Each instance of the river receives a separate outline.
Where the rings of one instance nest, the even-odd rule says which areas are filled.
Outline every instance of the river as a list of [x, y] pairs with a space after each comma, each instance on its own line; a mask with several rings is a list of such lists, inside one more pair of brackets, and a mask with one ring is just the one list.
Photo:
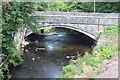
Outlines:
[[12, 78], [58, 78], [59, 75], [63, 67], [69, 64], [70, 59], [76, 59], [77, 57], [77, 55], [83, 56], [85, 52], [90, 52], [92, 51], [92, 47], [91, 47], [94, 43], [94, 41], [88, 37], [80, 33], [78, 34], [70, 34], [66, 32], [53, 32], [58, 34], [48, 36], [44, 36], [42, 37], [38, 35], [33, 34], [28, 37], [31, 42], [31, 43], [25, 46], [24, 49], [24, 57], [23, 55], [24, 62], [23, 64], [17, 67], [12, 69], [11, 74], [12, 74]]

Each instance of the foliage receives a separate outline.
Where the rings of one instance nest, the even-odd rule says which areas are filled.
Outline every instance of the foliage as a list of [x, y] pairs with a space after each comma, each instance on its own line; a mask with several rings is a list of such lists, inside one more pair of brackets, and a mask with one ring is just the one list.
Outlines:
[[113, 26], [111, 27], [106, 27], [104, 33], [109, 34], [114, 34], [118, 33], [118, 26]]
[[[87, 53], [87, 51], [83, 57], [78, 57], [76, 60], [72, 61], [74, 60], [70, 60], [70, 64], [62, 69], [62, 72], [59, 77], [61, 78], [65, 77], [69, 78], [67, 77], [73, 77], [79, 73], [79, 75], [85, 74], [83, 75], [85, 75], [88, 73], [84, 71], [86, 69], [83, 67], [87, 66], [91, 66], [93, 71], [98, 70], [96, 69], [100, 69], [100, 68], [103, 64], [104, 62], [109, 60], [113, 58], [116, 54], [118, 50], [117, 47], [111, 45], [110, 42], [106, 42], [108, 43], [101, 45], [99, 49], [95, 48], [94, 49], [96, 50], [91, 53]], [[110, 32], [117, 34], [116, 31], [117, 30], [115, 26], [114, 28], [112, 27], [107, 27], [111, 30], [108, 32], [112, 33]], [[110, 39], [110, 40], [114, 41], [111, 39]], [[111, 36], [110, 34], [109, 36]], [[93, 75], [92, 73], [91, 75]]]
[[110, 12], [115, 13], [119, 13], [119, 8], [120, 2], [97, 2], [96, 5], [96, 12], [107, 13], [112, 13]]
[[[38, 3], [38, 10], [41, 11], [62, 11], [67, 12], [69, 11], [74, 12], [72, 11], [79, 12], [94, 12], [94, 2], [86, 2], [82, 1], [84, 2], [42, 2]], [[119, 13], [119, 11], [120, 11], [118, 6], [120, 5], [120, 2], [96, 2], [95, 4], [96, 12], [103, 13]]]
[[[94, 54], [92, 54], [88, 53], [90, 54], [86, 53], [82, 60], [83, 62], [84, 60], [85, 64], [93, 67], [99, 67], [99, 65], [101, 62], [101, 60]], [[81, 60], [80, 59], [80, 61], [81, 61]]]
[[28, 15], [31, 14], [32, 14], [35, 9], [34, 8], [34, 3], [30, 2], [10, 2], [6, 3], [8, 2], [3, 2], [2, 5], [2, 22], [3, 20], [2, 27], [2, 36], [3, 34], [2, 39], [2, 54], [6, 55], [3, 59], [3, 61], [6, 60], [7, 56], [10, 55], [8, 59], [2, 67], [2, 71], [5, 72], [9, 73], [9, 66], [14, 65], [12, 66], [16, 66], [22, 63], [23, 61], [21, 55], [21, 53], [16, 50], [16, 46], [14, 45], [14, 41], [13, 43], [15, 33], [21, 28], [24, 27], [28, 27], [33, 30], [34, 28], [35, 30], [35, 25], [33, 24], [31, 20], [33, 19], [34, 20], [31, 16]]
[[105, 60], [109, 60], [113, 58], [115, 55], [116, 54], [112, 54], [116, 51], [115, 50], [114, 48], [111, 48], [108, 46], [104, 47], [103, 49], [103, 47], [98, 51], [96, 52], [98, 53], [91, 53], [93, 54], [87, 53], [83, 56], [85, 57], [79, 58], [77, 59], [76, 62], [77, 63], [71, 62], [70, 65], [67, 66], [62, 69], [62, 72], [59, 77], [61, 78], [66, 77], [67, 78], [74, 77], [76, 75], [80, 75], [86, 73], [85, 71], [84, 73], [84, 66], [86, 65], [90, 66], [94, 69], [100, 68], [100, 67], [103, 63]]
[[[118, 25], [115, 26], [107, 27], [104, 29], [104, 33], [106, 36], [110, 37], [111, 40], [117, 40], [119, 35], [118, 35], [120, 31], [119, 25], [117, 26]], [[109, 36], [109, 35], [110, 35], [111, 36]]]
[[65, 75], [63, 75], [67, 77], [75, 75], [75, 66], [73, 65], [69, 65], [63, 68], [63, 74], [67, 74]]
[[112, 59], [115, 54], [113, 52], [117, 51], [116, 50], [116, 49], [112, 47], [108, 44], [106, 45], [107, 47], [104, 46], [102, 47], [101, 48], [98, 53], [99, 53], [101, 59], [106, 60]]
[[60, 74], [60, 76], [66, 78], [70, 78], [74, 77], [75, 74], [79, 74], [78, 75], [82, 73], [82, 69], [80, 65], [79, 66], [79, 67], [72, 64], [71, 64], [67, 66], [62, 69], [63, 72]]
[[71, 11], [84, 12], [93, 12], [93, 3], [91, 2], [92, 3], [84, 2], [73, 2], [70, 4], [69, 11]]
[[39, 11], [45, 11], [47, 7], [47, 3], [43, 2], [40, 2], [36, 4], [38, 5], [37, 9]]
[[46, 33], [50, 32], [56, 28], [52, 27], [48, 28], [50, 29], [44, 29], [45, 34]]
[[38, 11], [67, 11], [68, 8], [67, 7], [65, 3], [63, 2], [39, 2], [38, 5], [38, 9], [37, 7]]

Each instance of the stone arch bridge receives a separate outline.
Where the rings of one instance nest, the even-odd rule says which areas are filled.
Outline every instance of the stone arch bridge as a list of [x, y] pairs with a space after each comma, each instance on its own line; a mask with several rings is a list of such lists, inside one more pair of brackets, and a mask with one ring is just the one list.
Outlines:
[[[35, 12], [34, 16], [44, 16], [44, 19], [40, 20], [42, 19], [37, 20], [37, 23], [44, 25], [39, 27], [38, 26], [38, 30], [45, 29], [49, 27], [61, 27], [70, 29], [75, 30], [82, 33], [95, 40], [97, 40], [98, 36], [100, 33], [101, 32], [103, 31], [103, 27], [110, 26], [118, 24], [118, 14], [116, 13], [88, 13], [72, 12], [42, 12], [38, 11], [36, 12]], [[27, 30], [25, 37], [26, 36], [27, 36], [33, 32], [31, 30]]]

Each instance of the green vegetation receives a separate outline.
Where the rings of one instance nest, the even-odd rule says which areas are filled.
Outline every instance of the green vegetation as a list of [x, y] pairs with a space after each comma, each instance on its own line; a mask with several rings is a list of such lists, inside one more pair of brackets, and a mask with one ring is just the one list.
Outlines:
[[[118, 39], [117, 38], [117, 37], [114, 38], [116, 39], [112, 39], [110, 38], [117, 35], [117, 33], [118, 31], [116, 26], [112, 27], [107, 27], [104, 32], [104, 34], [102, 34], [102, 36], [107, 34], [110, 33], [111, 33], [108, 38], [111, 41], [105, 42], [103, 43], [105, 44], [100, 45], [101, 47], [99, 48], [95, 47], [92, 53], [87, 53], [87, 51], [83, 57], [79, 57], [75, 60], [71, 60], [69, 65], [64, 67], [62, 70], [62, 71], [59, 77], [62, 78], [73, 78], [77, 76], [75, 75], [79, 76], [76, 78], [88, 78], [86, 77], [92, 78], [96, 76], [101, 68], [104, 67], [104, 63], [107, 61], [108, 61], [117, 55], [117, 50], [118, 52], [117, 46], [115, 46], [115, 43], [113, 46], [112, 42]], [[104, 39], [107, 37], [103, 38]], [[113, 32], [114, 34], [112, 34]], [[116, 35], [114, 35], [115, 33]]]
[[[57, 11], [72, 12], [94, 12], [94, 4], [95, 3], [91, 2], [86, 2], [82, 1], [84, 2], [42, 2], [38, 3], [38, 8], [36, 8], [40, 11]], [[120, 5], [120, 2], [96, 2], [95, 5], [96, 4], [95, 8], [96, 6], [96, 12], [103, 13], [119, 13], [119, 11], [120, 11], [118, 6]]]
[[68, 7], [64, 2], [39, 2], [38, 5], [38, 9], [37, 7], [38, 11], [67, 11]]
[[114, 34], [118, 33], [118, 26], [113, 26], [111, 27], [106, 27], [104, 33], [107, 34]]
[[[0, 67], [2, 71], [1, 73], [3, 78], [7, 77], [11, 77], [9, 75], [9, 70], [10, 66], [15, 66], [20, 65], [23, 61], [22, 56], [21, 58], [22, 53], [17, 51], [16, 46], [14, 42], [14, 37], [16, 32], [24, 26], [25, 27], [29, 28], [33, 31], [36, 31], [37, 24], [35, 23], [36, 17], [33, 18], [33, 16], [29, 16], [29, 14], [31, 14], [36, 10], [34, 7], [34, 3], [28, 2], [7, 2], [9, 3], [3, 2], [2, 5], [2, 11], [0, 9], [0, 13], [2, 12], [2, 22], [3, 20], [2, 27], [2, 31], [0, 28], [0, 36], [2, 37], [0, 41], [1, 44], [2, 42], [2, 45], [0, 45], [2, 47], [2, 51], [0, 54], [0, 60], [2, 60], [3, 64], [0, 64]], [[99, 67], [98, 65], [100, 64], [102, 60], [106, 59], [107, 60], [108, 60], [115, 56], [111, 53], [116, 50], [112, 48], [108, 45], [103, 45], [107, 47], [103, 47], [95, 54], [87, 54], [82, 58], [78, 58], [76, 63], [75, 63], [71, 60], [69, 65], [63, 68], [63, 74], [62, 72], [60, 76], [63, 77], [72, 77], [77, 74], [79, 75], [83, 73], [84, 73], [83, 67], [83, 63], [84, 63], [95, 68]], [[81, 2], [40, 2], [39, 1], [37, 10], [42, 11], [62, 11], [66, 12], [70, 11], [85, 12], [93, 12], [93, 3], [91, 2], [87, 3]], [[118, 11], [118, 6], [120, 3], [120, 1], [118, 4], [117, 2], [111, 3], [112, 2], [107, 3], [103, 2], [105, 3], [96, 3], [96, 12], [115, 12], [115, 13], [120, 11], [120, 10]], [[109, 29], [104, 32], [106, 33], [116, 33], [116, 27], [112, 27], [114, 28], [109, 28]], [[45, 17], [41, 17], [42, 19]], [[50, 32], [48, 31], [47, 31], [45, 32]], [[115, 36], [114, 39], [116, 38]], [[5, 75], [6, 73], [6, 77]], [[98, 53], [100, 54], [97, 54]]]
[[108, 47], [103, 46], [105, 47], [101, 47], [100, 51], [99, 49], [99, 54], [102, 60], [108, 60], [114, 58], [112, 57], [116, 55], [112, 53], [115, 52], [115, 48], [114, 48], [109, 45], [106, 46]]
[[19, 29], [23, 27], [27, 27], [31, 29], [31, 30], [35, 30], [36, 29], [36, 25], [32, 24], [35, 19], [31, 16], [28, 15], [33, 13], [35, 9], [34, 8], [34, 3], [28, 2], [7, 2], [9, 3], [3, 2], [2, 5], [2, 22], [3, 20], [2, 27], [2, 34], [1, 32], [2, 38], [2, 46], [1, 44], [2, 48], [2, 53], [0, 53], [1, 59], [2, 57], [3, 63], [0, 67], [1, 67], [3, 73], [2, 76], [4, 78], [9, 77], [7, 78], [11, 77], [9, 75], [9, 70], [10, 66], [16, 66], [22, 63], [23, 61], [22, 57], [20, 56], [22, 55], [21, 52], [18, 52], [15, 45], [14, 40], [15, 33], [18, 32]]
[[83, 72], [82, 67], [80, 65], [78, 66], [71, 64], [67, 66], [62, 69], [63, 73], [62, 71], [62, 75], [61, 73], [59, 77], [62, 78], [73, 78], [74, 76], [74, 75], [78, 74], [79, 75]]

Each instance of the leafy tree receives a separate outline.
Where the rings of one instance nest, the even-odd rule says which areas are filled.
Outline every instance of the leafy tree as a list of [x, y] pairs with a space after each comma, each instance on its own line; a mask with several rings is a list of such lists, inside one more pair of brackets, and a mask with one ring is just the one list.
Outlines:
[[[120, 4], [120, 2], [96, 2], [95, 5], [96, 4], [95, 8], [96, 6], [96, 12], [103, 13], [118, 13], [119, 11], [118, 12], [119, 7], [118, 7]], [[94, 4], [95, 3], [92, 2], [74, 2], [66, 6], [69, 6], [70, 5], [69, 11], [73, 11], [84, 12], [94, 12]]]
[[73, 2], [70, 6], [70, 11], [85, 12], [92, 12], [93, 10], [93, 3], [91, 2], [92, 3], [86, 2]]
[[[94, 12], [94, 7], [94, 2], [41, 2], [43, 3], [39, 3], [38, 11], [39, 10], [40, 12], [43, 8], [44, 10], [45, 11], [58, 11], [69, 12], [67, 11], [76, 12]], [[120, 2], [96, 2], [95, 4], [96, 4], [95, 8], [96, 6], [96, 12], [103, 13], [119, 13], [119, 11], [120, 11], [118, 6], [120, 5]]]
[[3, 62], [7, 59], [8, 59], [2, 66], [2, 70], [4, 73], [5, 74], [9, 73], [9, 66], [12, 65], [16, 66], [22, 63], [23, 60], [22, 60], [20, 52], [17, 51], [13, 41], [14, 41], [14, 37], [16, 32], [18, 32], [19, 29], [23, 27], [29, 27], [30, 29], [34, 29], [36, 27], [31, 20], [33, 19], [34, 21], [33, 17], [32, 17], [28, 15], [33, 13], [35, 9], [34, 7], [34, 3], [30, 2], [10, 2], [6, 3], [8, 2], [3, 2], [2, 5], [2, 22], [3, 20], [2, 27], [2, 54], [6, 55], [3, 58]]
[[37, 7], [38, 11], [67, 11], [67, 7], [65, 3], [63, 2], [39, 2], [38, 5], [38, 9]]
[[120, 2], [97, 2], [96, 5], [96, 12], [105, 13], [119, 13], [119, 8]]
[[37, 9], [39, 11], [45, 11], [47, 9], [45, 8], [49, 8], [48, 7], [47, 3], [43, 2], [40, 2], [36, 4], [38, 5]]

